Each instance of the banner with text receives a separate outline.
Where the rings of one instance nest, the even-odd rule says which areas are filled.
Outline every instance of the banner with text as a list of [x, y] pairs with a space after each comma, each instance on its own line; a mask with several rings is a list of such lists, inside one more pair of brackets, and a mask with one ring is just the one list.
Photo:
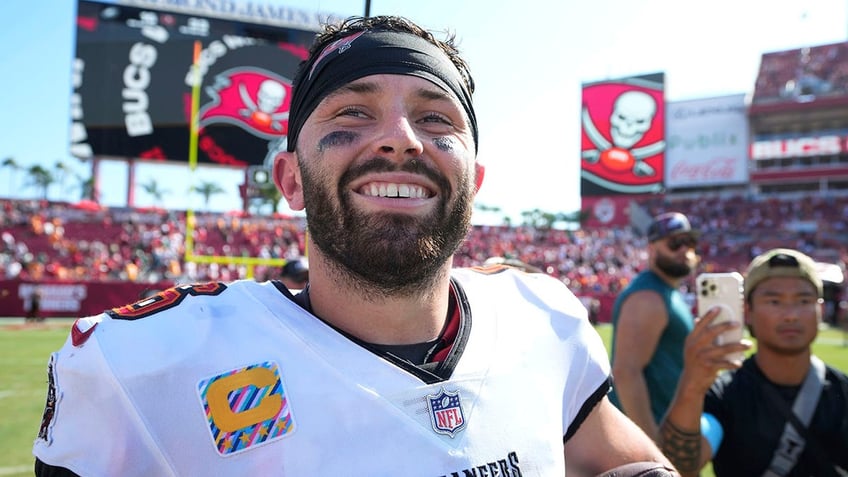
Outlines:
[[666, 134], [667, 142], [665, 183], [668, 188], [680, 188], [748, 183], [748, 121], [746, 115], [745, 94], [667, 103], [667, 117]]
[[[269, 141], [286, 138], [291, 82], [299, 63], [304, 59], [315, 36], [314, 30], [258, 24], [145, 8], [81, 0], [78, 5], [71, 116], [70, 152], [77, 157], [137, 158], [160, 161], [187, 161], [189, 157], [190, 124], [193, 90], [199, 85], [197, 161], [201, 163], [240, 167], [263, 164], [268, 154]], [[194, 58], [196, 41], [201, 45], [196, 66]]]
[[38, 310], [34, 313], [38, 318], [57, 317], [80, 317], [98, 314], [106, 310], [135, 302], [153, 293], [172, 287], [174, 283], [164, 282], [155, 284], [126, 282], [27, 282], [8, 280], [0, 280], [0, 317], [26, 317], [32, 310], [33, 301], [38, 297]]

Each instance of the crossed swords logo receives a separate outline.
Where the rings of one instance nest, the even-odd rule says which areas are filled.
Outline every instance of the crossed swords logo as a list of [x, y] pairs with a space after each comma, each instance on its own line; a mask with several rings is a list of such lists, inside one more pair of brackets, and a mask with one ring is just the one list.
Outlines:
[[656, 174], [655, 169], [643, 160], [661, 152], [665, 149], [665, 142], [661, 140], [649, 145], [631, 149], [644, 135], [650, 128], [656, 109], [656, 103], [652, 97], [646, 93], [638, 91], [628, 91], [617, 97], [610, 120], [612, 141], [607, 140], [594, 124], [587, 108], [582, 109], [582, 126], [588, 138], [597, 149], [583, 150], [582, 159], [591, 164], [600, 162], [611, 170], [620, 171], [630, 168], [635, 176], [645, 178]]

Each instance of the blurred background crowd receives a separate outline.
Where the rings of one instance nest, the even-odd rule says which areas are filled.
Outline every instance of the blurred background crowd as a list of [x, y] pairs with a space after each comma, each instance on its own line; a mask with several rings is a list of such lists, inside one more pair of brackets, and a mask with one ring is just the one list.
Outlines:
[[[6, 280], [33, 282], [83, 282], [186, 283], [253, 278], [259, 280], [280, 277], [280, 266], [194, 262], [186, 259], [187, 230], [191, 230], [194, 255], [273, 258], [289, 261], [308, 256], [305, 218], [280, 215], [256, 216], [240, 212], [192, 214], [154, 208], [150, 209], [82, 207], [77, 204], [36, 200], [0, 200], [0, 267]], [[698, 271], [721, 271], [740, 270], [760, 251], [779, 246], [797, 248], [820, 260], [843, 268], [848, 258], [846, 225], [848, 217], [848, 198], [812, 196], [755, 201], [737, 197], [645, 201], [639, 205], [651, 216], [670, 210], [683, 211], [702, 234], [698, 249], [701, 259]], [[525, 225], [475, 225], [456, 257], [455, 267], [481, 266], [493, 257], [517, 260], [562, 280], [580, 297], [614, 297], [646, 265], [646, 238], [634, 227], [582, 228], [567, 229]], [[195, 222], [187, 228], [187, 217]]]

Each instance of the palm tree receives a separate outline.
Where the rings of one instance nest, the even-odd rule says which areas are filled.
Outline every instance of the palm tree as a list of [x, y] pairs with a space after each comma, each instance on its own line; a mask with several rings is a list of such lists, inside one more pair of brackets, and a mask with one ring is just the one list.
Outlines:
[[158, 181], [151, 177], [147, 182], [140, 185], [145, 192], [152, 196], [154, 200], [154, 204], [158, 206], [162, 206], [163, 198], [166, 194], [170, 194], [170, 190], [160, 188]]
[[542, 230], [551, 229], [556, 224], [564, 225], [569, 228], [578, 228], [587, 217], [586, 211], [577, 211], [568, 213], [562, 212], [554, 213], [541, 210], [542, 209], [536, 209], [520, 212], [523, 219], [523, 224]]
[[523, 219], [523, 224], [538, 229], [550, 229], [557, 218], [554, 214], [542, 210], [538, 208], [520, 212]]
[[67, 177], [74, 172], [63, 160], [59, 160], [54, 164], [55, 176], [55, 180], [58, 184], [63, 194], [68, 190], [64, 187]]
[[479, 210], [483, 212], [492, 212], [496, 213], [501, 212], [501, 208], [497, 206], [491, 206], [481, 203], [475, 203], [474, 208]]
[[276, 210], [278, 204], [282, 197], [281, 191], [272, 183], [270, 181], [269, 183], [259, 184], [255, 186], [256, 195], [249, 198], [250, 207], [257, 215], [261, 215], [266, 208], [270, 210], [270, 211], [267, 215], [273, 214]]
[[46, 200], [48, 195], [48, 189], [55, 181], [53, 174], [48, 170], [39, 165], [34, 165], [28, 168], [27, 172], [29, 176], [29, 180], [26, 186], [33, 187], [38, 187], [41, 191], [41, 198]]
[[204, 208], [208, 210], [209, 203], [211, 196], [225, 192], [223, 188], [215, 182], [202, 182], [196, 186], [192, 186], [189, 191], [197, 193], [201, 195], [204, 199]]
[[75, 173], [74, 177], [78, 183], [71, 189], [80, 189], [80, 200], [88, 199], [97, 202], [99, 199], [99, 194], [95, 189], [94, 176], [85, 177]]
[[14, 189], [15, 179], [16, 172], [20, 169], [20, 165], [17, 162], [13, 157], [6, 157], [2, 162], [2, 168], [9, 168], [11, 171], [9, 175], [9, 196], [11, 196]]

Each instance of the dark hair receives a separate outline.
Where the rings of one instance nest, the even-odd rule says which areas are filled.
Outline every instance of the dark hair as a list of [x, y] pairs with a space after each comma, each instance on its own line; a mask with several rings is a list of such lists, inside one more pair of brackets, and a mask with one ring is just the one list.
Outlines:
[[309, 58], [300, 64], [300, 69], [304, 70], [308, 68], [328, 45], [337, 40], [365, 30], [383, 30], [407, 33], [421, 37], [444, 51], [460, 73], [470, 93], [474, 93], [474, 83], [467, 62], [461, 57], [455, 41], [455, 34], [447, 32], [445, 40], [437, 40], [433, 34], [419, 26], [410, 20], [399, 16], [385, 16], [363, 17], [355, 16], [338, 23], [324, 24], [323, 31], [318, 34], [310, 50]]

